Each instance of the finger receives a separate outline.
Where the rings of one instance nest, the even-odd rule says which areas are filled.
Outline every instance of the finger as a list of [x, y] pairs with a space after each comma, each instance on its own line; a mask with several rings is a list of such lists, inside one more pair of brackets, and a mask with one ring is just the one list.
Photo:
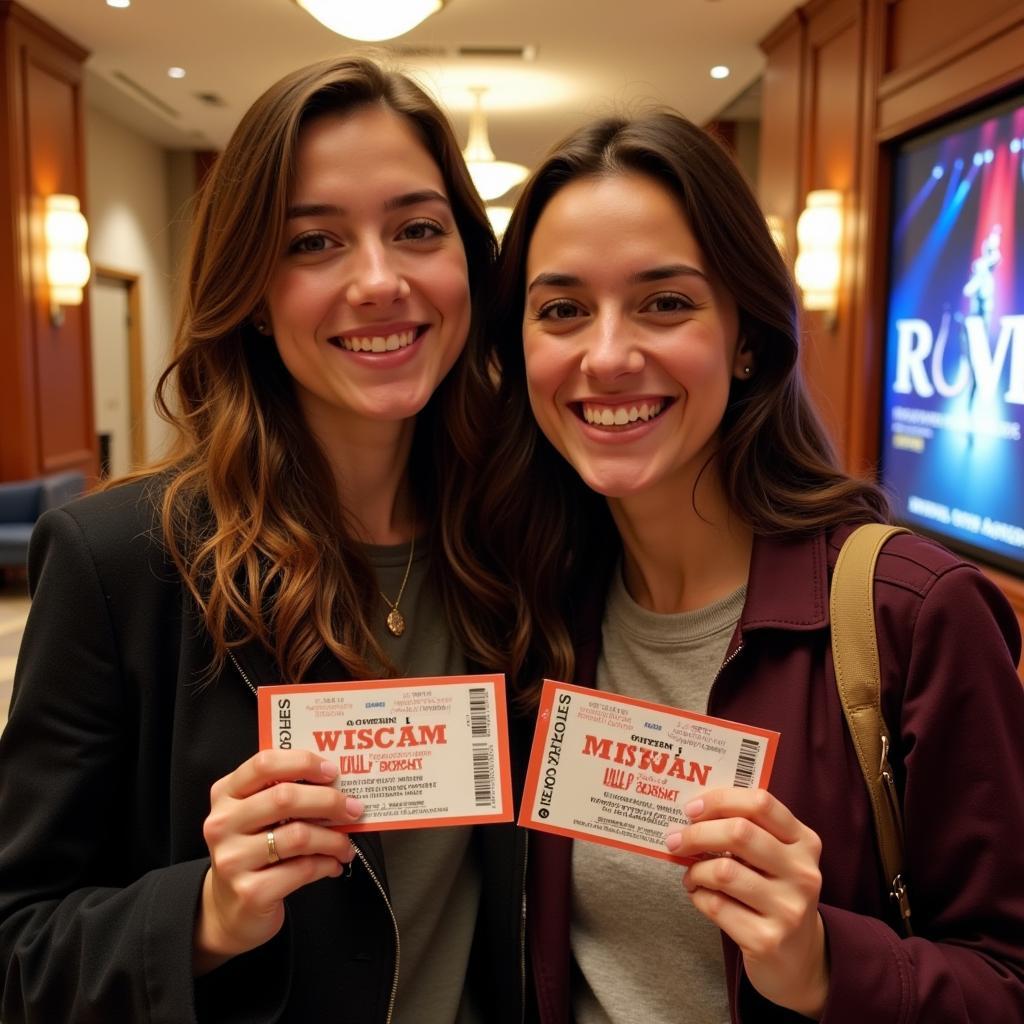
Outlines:
[[777, 876], [783, 871], [788, 858], [792, 856], [792, 849], [759, 825], [744, 817], [724, 819], [713, 819], [671, 829], [666, 838], [666, 845], [673, 854], [686, 858], [719, 857], [724, 850], [769, 876]]
[[761, 914], [721, 891], [699, 887], [688, 894], [694, 906], [700, 913], [723, 931], [743, 950], [762, 943], [773, 926], [771, 921]]
[[231, 773], [216, 782], [212, 788], [212, 796], [226, 795], [239, 799], [245, 798], [277, 782], [286, 781], [302, 781], [327, 785], [339, 776], [339, 765], [334, 761], [323, 758], [311, 751], [299, 750], [264, 750], [250, 757]]
[[788, 808], [767, 791], [762, 789], [721, 788], [707, 791], [686, 805], [684, 809], [691, 822], [706, 821], [711, 819], [743, 817], [757, 824], [784, 843], [795, 843], [803, 837], [805, 827]]
[[251, 863], [253, 867], [271, 866], [289, 859], [306, 856], [330, 856], [344, 864], [351, 862], [355, 855], [353, 844], [347, 834], [320, 825], [302, 821], [292, 821], [269, 830], [257, 836], [247, 837], [247, 847], [252, 850]]
[[272, 870], [249, 873], [239, 887], [240, 907], [245, 911], [257, 914], [268, 914], [287, 896], [302, 887], [325, 877], [337, 877], [344, 869], [344, 865], [332, 856], [319, 855], [289, 858], [275, 865]]
[[711, 892], [716, 892], [761, 915], [768, 915], [774, 906], [773, 889], [778, 885], [766, 879], [763, 875], [735, 858], [717, 857], [690, 865], [682, 883], [690, 895], [701, 889]]
[[362, 802], [331, 787], [313, 786], [291, 782], [280, 782], [245, 799], [233, 803], [225, 813], [231, 824], [237, 831], [251, 833], [263, 830], [288, 819], [310, 819], [324, 824], [343, 826], [355, 823], [362, 816], [364, 809]]

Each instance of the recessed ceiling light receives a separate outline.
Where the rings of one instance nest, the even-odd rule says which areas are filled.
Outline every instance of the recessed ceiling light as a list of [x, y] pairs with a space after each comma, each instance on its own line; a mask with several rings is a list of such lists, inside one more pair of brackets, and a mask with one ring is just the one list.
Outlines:
[[179, 79], [186, 77], [186, 71], [183, 67], [174, 66], [167, 69], [167, 73], [170, 78]]
[[116, 8], [127, 8], [131, 5], [131, 0], [106, 0], [107, 5]]
[[712, 78], [719, 79], [723, 79], [729, 76], [730, 70], [727, 66], [721, 65], [716, 65], [710, 69], [710, 74]]

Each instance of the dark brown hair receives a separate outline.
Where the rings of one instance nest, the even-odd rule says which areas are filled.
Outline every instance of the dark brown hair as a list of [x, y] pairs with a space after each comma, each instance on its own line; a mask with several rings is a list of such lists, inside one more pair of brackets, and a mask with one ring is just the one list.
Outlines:
[[750, 379], [733, 382], [714, 457], [730, 507], [760, 535], [811, 531], [841, 523], [887, 518], [887, 501], [877, 486], [842, 473], [826, 434], [807, 397], [798, 366], [799, 339], [798, 308], [793, 284], [754, 196], [729, 155], [714, 138], [675, 112], [657, 111], [631, 120], [607, 118], [578, 130], [553, 149], [525, 185], [505, 234], [500, 261], [494, 327], [501, 378], [501, 405], [491, 472], [484, 482], [487, 521], [493, 524], [492, 554], [515, 585], [516, 618], [509, 623], [514, 663], [524, 666], [524, 679], [546, 674], [569, 679], [574, 661], [566, 621], [574, 614], [565, 597], [602, 587], [621, 547], [604, 498], [590, 491], [538, 430], [528, 403], [521, 333], [527, 257], [532, 234], [547, 203], [568, 183], [588, 177], [638, 172], [659, 182], [677, 199], [712, 274], [738, 303], [741, 336], [757, 370]]
[[253, 326], [279, 257], [300, 131], [311, 118], [379, 103], [406, 118], [441, 171], [466, 254], [473, 311], [467, 347], [417, 419], [410, 466], [417, 510], [430, 510], [431, 573], [446, 606], [449, 621], [468, 654], [492, 665], [497, 656], [478, 624], [492, 595], [475, 554], [466, 512], [482, 459], [479, 424], [491, 411], [494, 390], [482, 341], [482, 312], [491, 287], [496, 245], [448, 120], [433, 101], [407, 78], [362, 58], [328, 60], [291, 73], [264, 93], [247, 112], [202, 187], [195, 218], [174, 359], [161, 378], [157, 398], [162, 413], [178, 430], [171, 456], [146, 472], [160, 471], [162, 527], [170, 554], [202, 610], [214, 646], [213, 674], [233, 647], [256, 639], [272, 653], [285, 680], [300, 680], [325, 646], [355, 676], [391, 670], [372, 633], [367, 611], [379, 605], [376, 582], [360, 544], [355, 540], [325, 457], [300, 413], [291, 379], [276, 350]]

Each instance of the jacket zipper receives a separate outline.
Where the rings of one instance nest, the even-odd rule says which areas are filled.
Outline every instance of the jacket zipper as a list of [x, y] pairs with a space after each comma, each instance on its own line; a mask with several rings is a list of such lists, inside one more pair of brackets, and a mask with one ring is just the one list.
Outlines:
[[726, 658], [716, 673], [709, 690], [706, 708], [707, 714], [712, 714], [711, 708], [712, 704], [712, 695], [715, 687], [724, 670], [744, 649], [744, 643], [741, 639], [734, 651]]
[[229, 650], [228, 656], [241, 678], [254, 695], [257, 695], [257, 689], [252, 683], [239, 663], [233, 652]]
[[382, 884], [371, 867], [366, 857], [357, 845], [353, 842], [353, 849], [380, 893], [388, 910], [392, 922], [395, 940], [395, 959], [392, 984], [385, 1024], [390, 1024], [393, 1014], [393, 1010], [397, 993], [400, 967], [400, 941], [397, 920], [394, 914], [392, 906]]
[[[385, 890], [362, 851], [353, 841], [353, 849], [380, 893], [391, 919], [395, 940], [395, 961], [391, 988], [385, 1024], [391, 1024], [398, 985], [400, 965], [400, 939], [397, 921], [392, 906]], [[257, 696], [257, 690], [242, 668], [233, 652], [229, 651], [228, 656], [246, 686]], [[525, 993], [525, 931], [523, 937], [523, 966], [522, 982]], [[525, 927], [525, 860], [524, 862], [523, 914]]]
[[521, 1023], [525, 1024], [526, 1016], [526, 950], [527, 894], [527, 878], [529, 835], [524, 830], [523, 876], [522, 887], [520, 930], [520, 957], [521, 979]]

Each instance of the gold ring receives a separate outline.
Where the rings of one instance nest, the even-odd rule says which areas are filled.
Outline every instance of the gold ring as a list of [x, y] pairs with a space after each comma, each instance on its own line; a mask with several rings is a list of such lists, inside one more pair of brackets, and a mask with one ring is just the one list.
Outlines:
[[266, 833], [266, 840], [269, 863], [273, 864], [279, 862], [281, 858], [277, 850], [274, 832], [271, 830]]

